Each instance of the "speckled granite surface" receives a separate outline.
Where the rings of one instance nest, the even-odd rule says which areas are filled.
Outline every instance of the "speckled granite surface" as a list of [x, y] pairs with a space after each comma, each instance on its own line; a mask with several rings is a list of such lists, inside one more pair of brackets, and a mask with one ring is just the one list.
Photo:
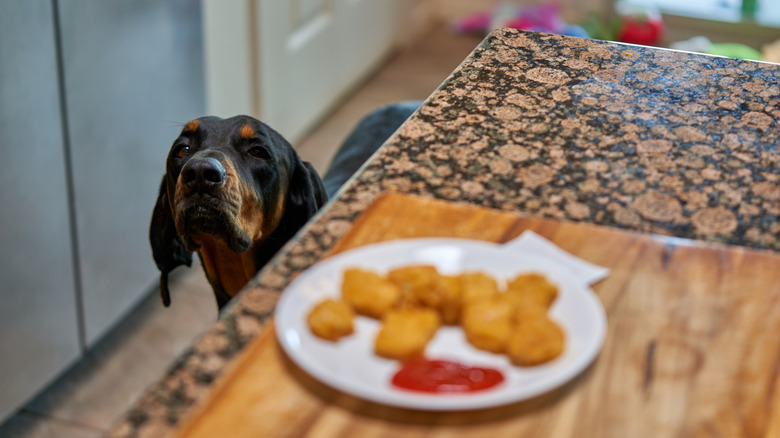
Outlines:
[[255, 279], [216, 325], [204, 335], [116, 426], [109, 437], [154, 437], [166, 435], [207, 394], [210, 386], [241, 349], [261, 329], [290, 278], [313, 263], [348, 230], [352, 222], [381, 192], [396, 191], [555, 218], [777, 251], [780, 209], [780, 66], [541, 34], [504, 30], [489, 36], [399, 131], [347, 189]]

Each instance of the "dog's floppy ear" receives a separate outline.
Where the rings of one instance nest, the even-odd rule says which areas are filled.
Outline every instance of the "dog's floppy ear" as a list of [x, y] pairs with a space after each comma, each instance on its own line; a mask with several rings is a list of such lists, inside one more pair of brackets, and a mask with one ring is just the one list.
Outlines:
[[166, 189], [166, 177], [164, 176], [153, 212], [150, 226], [149, 237], [154, 260], [161, 273], [160, 282], [160, 292], [163, 303], [167, 308], [170, 304], [170, 294], [168, 286], [168, 274], [175, 268], [181, 265], [191, 266], [192, 254], [185, 249], [176, 231]]
[[292, 173], [289, 185], [284, 216], [278, 228], [286, 240], [290, 239], [308, 220], [316, 214], [320, 207], [327, 202], [327, 195], [323, 184], [316, 171], [310, 163], [303, 161], [296, 156], [292, 168]]
[[287, 202], [285, 210], [285, 220], [284, 226], [296, 231], [327, 202], [327, 193], [320, 177], [312, 165], [300, 159], [298, 155], [288, 141], [279, 133], [266, 125], [262, 125], [265, 133], [273, 143], [285, 149], [290, 161], [291, 174], [287, 196]]
[[298, 216], [306, 219], [300, 224], [302, 225], [317, 212], [319, 208], [327, 202], [327, 196], [325, 188], [321, 179], [312, 165], [296, 157], [290, 184], [288, 198], [288, 211], [296, 211], [301, 216]]

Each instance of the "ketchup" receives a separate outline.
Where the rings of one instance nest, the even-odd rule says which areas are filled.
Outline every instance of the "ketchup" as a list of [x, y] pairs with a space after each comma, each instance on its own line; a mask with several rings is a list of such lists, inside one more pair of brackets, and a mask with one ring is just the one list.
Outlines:
[[396, 387], [414, 391], [432, 393], [460, 393], [480, 391], [493, 387], [504, 381], [504, 376], [497, 369], [478, 367], [472, 367], [449, 361], [441, 360], [416, 359], [406, 362], [394, 375], [391, 382]]

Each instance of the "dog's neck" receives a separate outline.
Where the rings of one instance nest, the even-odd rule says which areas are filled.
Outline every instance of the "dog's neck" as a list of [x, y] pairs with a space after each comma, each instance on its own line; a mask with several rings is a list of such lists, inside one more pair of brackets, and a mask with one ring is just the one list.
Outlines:
[[253, 247], [241, 253], [234, 252], [220, 239], [204, 239], [200, 242], [200, 248], [198, 252], [207, 276], [212, 286], [219, 286], [231, 297], [235, 296], [254, 276], [257, 270]]

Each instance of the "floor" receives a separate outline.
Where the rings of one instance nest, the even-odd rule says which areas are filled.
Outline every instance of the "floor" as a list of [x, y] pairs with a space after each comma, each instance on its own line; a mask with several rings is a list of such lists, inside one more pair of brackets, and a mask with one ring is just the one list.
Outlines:
[[[216, 304], [199, 265], [189, 269], [180, 268], [174, 272], [170, 282], [173, 296], [172, 306], [164, 309], [156, 293], [151, 293], [131, 315], [75, 365], [46, 390], [0, 426], [0, 438], [95, 438], [104, 434], [147, 388], [162, 376], [175, 358], [217, 319]], [[443, 25], [432, 31], [417, 43], [403, 49], [393, 56], [370, 78], [361, 85], [324, 120], [310, 135], [296, 146], [303, 159], [312, 162], [319, 172], [324, 172], [338, 146], [363, 116], [379, 106], [402, 100], [424, 100], [435, 90], [479, 42], [478, 38], [452, 34]]]

